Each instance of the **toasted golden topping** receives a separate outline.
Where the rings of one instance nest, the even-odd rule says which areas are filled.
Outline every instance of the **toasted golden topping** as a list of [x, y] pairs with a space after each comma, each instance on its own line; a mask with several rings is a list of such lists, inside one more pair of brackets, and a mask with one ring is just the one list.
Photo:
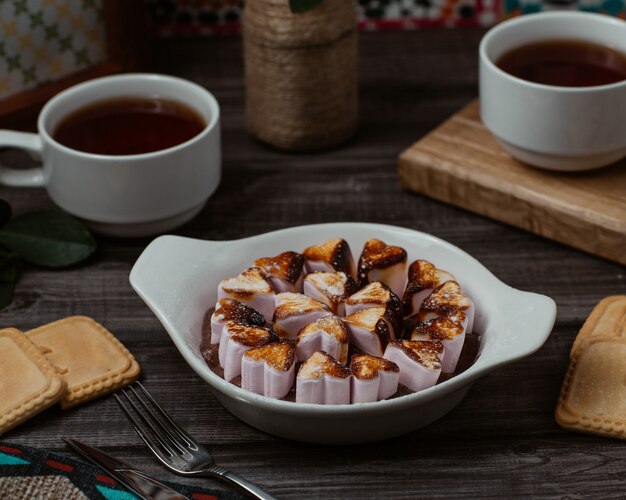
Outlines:
[[279, 371], [287, 371], [295, 364], [295, 349], [290, 343], [281, 341], [282, 342], [275, 342], [259, 347], [251, 349], [244, 353], [245, 358], [256, 361], [263, 361]]
[[261, 258], [254, 261], [254, 265], [264, 270], [267, 274], [284, 280], [292, 284], [296, 283], [302, 273], [304, 261], [304, 256], [298, 253], [291, 251], [280, 253], [278, 256]]
[[386, 308], [380, 307], [375, 307], [373, 308], [363, 309], [344, 318], [344, 321], [353, 325], [364, 329], [378, 336], [381, 342], [383, 348], [388, 343], [391, 336], [389, 329], [389, 324], [386, 318], [387, 318]]
[[328, 335], [336, 338], [338, 342], [348, 344], [348, 335], [345, 327], [342, 321], [338, 317], [330, 315], [332, 316], [327, 316], [305, 326], [297, 335], [296, 342], [297, 344], [304, 337], [318, 333], [320, 331]]
[[305, 280], [311, 283], [333, 303], [339, 303], [347, 297], [351, 295], [356, 289], [356, 284], [352, 278], [343, 272], [327, 273], [329, 272], [317, 272], [306, 275]]
[[353, 305], [367, 303], [372, 303], [384, 305], [395, 297], [397, 300], [397, 297], [387, 286], [380, 282], [374, 282], [370, 283], [360, 290], [349, 297], [346, 301], [347, 304]]
[[245, 325], [233, 322], [230, 322], [224, 327], [227, 328], [231, 339], [245, 346], [252, 347], [259, 347], [279, 340], [277, 334], [269, 328], [267, 328]]
[[350, 367], [354, 376], [358, 379], [363, 380], [372, 379], [376, 377], [379, 371], [392, 372], [399, 373], [399, 368], [397, 364], [387, 359], [370, 355], [353, 355], [351, 359]]
[[297, 377], [302, 378], [318, 379], [325, 375], [331, 377], [342, 378], [346, 378], [351, 375], [351, 371], [342, 365], [324, 351], [317, 351], [307, 360], [302, 364], [298, 372]]
[[364, 286], [368, 280], [368, 273], [373, 269], [379, 269], [389, 267], [396, 264], [406, 262], [407, 258], [407, 253], [403, 248], [395, 246], [388, 246], [383, 241], [376, 239], [370, 239], [365, 242], [363, 250], [359, 259], [357, 272], [358, 276], [359, 285]]
[[302, 294], [287, 292], [281, 293], [276, 296], [277, 307], [276, 307], [274, 319], [277, 320], [283, 319], [288, 317], [306, 314], [315, 310], [320, 310], [331, 311], [328, 306]]
[[358, 311], [344, 318], [345, 321], [356, 326], [372, 331], [375, 330], [378, 323], [385, 318], [385, 307], [373, 307]]
[[226, 292], [242, 297], [246, 297], [256, 293], [272, 293], [273, 290], [265, 272], [261, 269], [257, 267], [250, 267], [236, 277], [225, 279], [220, 284], [221, 288]]
[[403, 302], [405, 314], [409, 314], [413, 312], [411, 303], [413, 295], [425, 289], [433, 289], [442, 284], [446, 279], [454, 279], [450, 274], [437, 268], [431, 262], [424, 260], [415, 260], [409, 267], [408, 276], [408, 280], [403, 297]]
[[218, 302], [214, 315], [218, 321], [232, 321], [243, 324], [257, 326], [261, 327], [265, 325], [265, 320], [264, 316], [254, 309], [236, 300], [226, 298], [219, 301]]
[[332, 238], [319, 245], [310, 246], [304, 250], [303, 254], [306, 259], [313, 261], [319, 261], [327, 263], [336, 271], [344, 272], [349, 275], [351, 272], [352, 255], [349, 245], [346, 240], [339, 238]]
[[463, 311], [470, 308], [471, 303], [467, 296], [463, 293], [459, 284], [455, 281], [447, 281], [435, 289], [422, 303], [421, 310], [430, 312], [447, 313], [454, 311]]
[[457, 311], [448, 315], [435, 318], [419, 324], [414, 328], [411, 334], [411, 340], [439, 340], [441, 341], [453, 339], [464, 332], [463, 322], [466, 320], [466, 314], [462, 311]]
[[399, 349], [411, 359], [429, 369], [441, 369], [441, 364], [440, 359], [443, 352], [443, 344], [439, 341], [418, 341], [400, 340], [398, 341], [393, 341], [390, 345]]

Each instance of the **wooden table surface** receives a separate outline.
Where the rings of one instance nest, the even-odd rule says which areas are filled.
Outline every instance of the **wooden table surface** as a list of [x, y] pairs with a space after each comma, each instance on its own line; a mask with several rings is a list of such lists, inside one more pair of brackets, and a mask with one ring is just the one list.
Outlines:
[[[477, 95], [477, 49], [482, 30], [462, 29], [392, 33], [362, 34], [360, 42], [360, 133], [351, 143], [329, 153], [300, 155], [275, 152], [252, 140], [244, 129], [241, 45], [239, 38], [165, 40], [154, 43], [154, 70], [188, 78], [210, 89], [221, 103], [223, 135], [223, 179], [219, 189], [195, 220], [175, 232], [180, 235], [208, 239], [232, 239], [296, 225], [336, 221], [363, 221], [393, 224], [429, 232], [466, 250], [511, 286], [552, 296], [558, 304], [558, 320], [552, 335], [540, 351], [526, 359], [500, 369], [479, 380], [464, 401], [442, 419], [410, 435], [373, 445], [332, 447], [305, 445], [266, 435], [237, 420], [219, 405], [205, 384], [184, 362], [160, 324], [130, 287], [127, 275], [149, 239], [121, 240], [98, 236], [98, 253], [85, 264], [61, 272], [25, 267], [12, 304], [0, 313], [0, 325], [29, 329], [66, 316], [79, 314], [91, 316], [114, 332], [136, 356], [143, 369], [143, 379], [156, 397], [188, 430], [209, 445], [218, 463], [232, 469], [281, 498], [312, 498], [623, 497], [626, 486], [626, 449], [624, 442], [563, 431], [555, 422], [553, 414], [573, 339], [589, 311], [602, 297], [626, 292], [626, 271], [624, 267], [401, 189], [396, 176], [397, 154]], [[86, 441], [163, 478], [178, 479], [162, 470], [142, 445], [111, 397], [67, 411], [50, 410], [1, 437], [3, 441], [65, 451], [61, 436], [70, 436]], [[10, 201], [17, 213], [53, 205], [42, 189], [1, 188], [0, 196]], [[15, 165], [27, 162], [24, 156], [4, 153], [1, 157]], [[221, 483], [205, 480], [212, 487], [228, 488]]]

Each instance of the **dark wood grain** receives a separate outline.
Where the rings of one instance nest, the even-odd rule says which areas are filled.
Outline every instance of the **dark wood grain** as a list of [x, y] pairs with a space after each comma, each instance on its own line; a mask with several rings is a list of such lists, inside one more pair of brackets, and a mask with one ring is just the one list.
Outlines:
[[[622, 498], [626, 480], [626, 449], [623, 442], [567, 432], [557, 427], [553, 414], [571, 343], [585, 317], [602, 297], [626, 292], [626, 268], [401, 189], [397, 179], [397, 154], [477, 95], [476, 52], [481, 30], [440, 30], [419, 32], [362, 34], [360, 42], [361, 124], [358, 136], [344, 147], [317, 155], [286, 154], [270, 150], [251, 139], [244, 130], [241, 44], [237, 38], [161, 41], [153, 48], [154, 70], [191, 79], [214, 91], [222, 107], [224, 167], [223, 183], [199, 216], [176, 234], [205, 239], [232, 239], [301, 224], [337, 221], [364, 221], [388, 223], [428, 231], [465, 249], [511, 286], [551, 295], [559, 306], [557, 325], [547, 344], [535, 355], [499, 370], [478, 381], [463, 402], [441, 420], [410, 435], [374, 445], [333, 448], [293, 443], [261, 433], [236, 420], [216, 402], [205, 384], [185, 365], [161, 326], [127, 283], [131, 266], [149, 240], [98, 239], [101, 248], [88, 263], [63, 272], [26, 267], [12, 305], [0, 313], [1, 325], [28, 329], [71, 314], [90, 315], [113, 331], [140, 360], [146, 384], [170, 412], [195, 435], [210, 445], [217, 461], [265, 487], [279, 498], [547, 498]], [[163, 478], [178, 479], [164, 472], [146, 451], [110, 397], [68, 411], [50, 410], [4, 436], [3, 440], [64, 451], [60, 436], [72, 436], [101, 447]], [[44, 191], [2, 188], [0, 192], [20, 212], [52, 205]], [[19, 164], [27, 163], [23, 156], [3, 154], [4, 160]]]

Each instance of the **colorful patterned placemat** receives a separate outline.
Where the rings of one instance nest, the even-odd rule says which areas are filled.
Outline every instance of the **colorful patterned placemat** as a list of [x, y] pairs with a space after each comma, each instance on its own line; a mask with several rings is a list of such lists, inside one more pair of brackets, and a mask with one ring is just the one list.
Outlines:
[[[136, 496], [98, 468], [60, 453], [7, 443], [0, 443], [0, 498], [9, 500], [16, 499], [38, 499], [42, 498], [60, 500], [96, 499], [107, 500], [137, 500]], [[237, 492], [211, 489], [162, 481], [173, 489], [194, 500], [239, 500], [245, 498]]]
[[[549, 10], [578, 10], [603, 13], [624, 18], [626, 17], [626, 0], [354, 0], [359, 26], [363, 30], [371, 31], [382, 30], [411, 30], [427, 27], [491, 26], [502, 20], [517, 15]], [[239, 33], [240, 23], [244, 0], [146, 0], [148, 16], [156, 34], [160, 36], [177, 36]]]

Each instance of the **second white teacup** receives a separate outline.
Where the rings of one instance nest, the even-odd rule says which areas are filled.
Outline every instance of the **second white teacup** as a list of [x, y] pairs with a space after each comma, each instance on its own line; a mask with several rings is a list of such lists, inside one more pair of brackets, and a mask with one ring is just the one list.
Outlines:
[[613, 163], [626, 156], [626, 80], [611, 84], [585, 87], [571, 87], [544, 85], [517, 78], [499, 68], [496, 63], [503, 54], [527, 44], [555, 40], [570, 40], [588, 42], [611, 48], [626, 54], [626, 22], [605, 15], [577, 12], [550, 12], [523, 16], [502, 23], [491, 29], [483, 38], [480, 45], [480, 107], [482, 120], [508, 153], [526, 163], [551, 170], [576, 171], [597, 168]]
[[[153, 74], [125, 74], [94, 79], [70, 88], [58, 94], [45, 105], [38, 118], [38, 134], [0, 130], [0, 147], [13, 147], [25, 150], [42, 160], [42, 167], [26, 170], [14, 170], [0, 166], [0, 184], [10, 186], [45, 187], [53, 201], [64, 210], [82, 219], [97, 232], [114, 236], [130, 237], [151, 235], [170, 230], [186, 222], [199, 212], [218, 185], [221, 177], [220, 116], [219, 106], [212, 94], [198, 85], [179, 78]], [[70, 114], [95, 103], [112, 99], [133, 97], [168, 100], [180, 103], [195, 111], [206, 125], [200, 133], [185, 142], [169, 148], [148, 153], [118, 156], [87, 153], [66, 147], [53, 138], [55, 129]]]

